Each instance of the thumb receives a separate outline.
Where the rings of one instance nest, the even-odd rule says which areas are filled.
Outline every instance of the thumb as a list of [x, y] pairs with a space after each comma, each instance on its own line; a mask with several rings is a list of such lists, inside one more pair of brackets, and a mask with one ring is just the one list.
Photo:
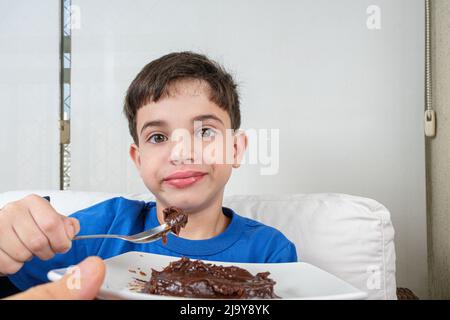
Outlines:
[[95, 298], [103, 282], [105, 275], [105, 264], [99, 257], [89, 257], [73, 268], [72, 267], [72, 272], [67, 273], [63, 278], [55, 282], [34, 287], [22, 293], [10, 297], [7, 299], [16, 300], [54, 300], [58, 299], [63, 300], [87, 300]]
[[80, 229], [80, 225], [79, 221], [75, 218], [73, 218], [63, 217], [64, 225], [66, 233], [68, 237], [68, 238], [72, 240], [75, 236], [75, 235], [79, 233]]

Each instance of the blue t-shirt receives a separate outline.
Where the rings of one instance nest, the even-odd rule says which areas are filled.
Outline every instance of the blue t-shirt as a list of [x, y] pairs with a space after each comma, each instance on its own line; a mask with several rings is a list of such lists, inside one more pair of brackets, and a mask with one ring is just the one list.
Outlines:
[[[230, 209], [223, 206], [223, 213], [230, 218], [230, 222], [224, 232], [212, 238], [204, 240], [192, 240], [181, 238], [169, 232], [165, 246], [161, 240], [145, 244], [137, 244], [115, 239], [93, 239], [73, 241], [71, 250], [64, 254], [58, 254], [50, 260], [43, 261], [36, 257], [27, 263], [15, 274], [8, 277], [20, 290], [25, 290], [31, 287], [48, 281], [47, 274], [50, 270], [74, 265], [80, 262], [88, 256], [98, 256], [105, 259], [130, 251], [138, 251], [178, 257], [186, 256], [192, 259], [233, 262], [260, 263], [297, 262], [296, 247], [280, 231], [253, 220], [240, 216]], [[96, 234], [117, 234], [132, 235], [160, 225], [156, 213], [156, 203], [132, 200], [121, 197], [116, 197], [79, 211], [70, 216], [79, 219], [81, 229], [79, 235]]]

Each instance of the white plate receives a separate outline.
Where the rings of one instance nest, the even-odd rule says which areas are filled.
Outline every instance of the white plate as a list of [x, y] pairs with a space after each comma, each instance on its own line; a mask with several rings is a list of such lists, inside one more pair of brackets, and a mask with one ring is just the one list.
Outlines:
[[[218, 265], [229, 266], [233, 265], [244, 268], [253, 274], [270, 271], [269, 277], [276, 281], [274, 288], [275, 293], [284, 299], [366, 299], [368, 294], [357, 289], [348, 283], [325, 271], [307, 263], [300, 262], [296, 263], [274, 263], [270, 264], [250, 263], [232, 263], [204, 260]], [[171, 262], [180, 258], [140, 252], [128, 252], [105, 260], [107, 268], [105, 280], [98, 295], [98, 299], [138, 299], [142, 300], [163, 299], [189, 299], [183, 298], [139, 293], [132, 290], [130, 285], [136, 278], [146, 281], [150, 280], [151, 268], [160, 271]], [[67, 269], [58, 269], [48, 272], [48, 278], [52, 281], [59, 280], [65, 273]], [[141, 270], [146, 276], [140, 274]], [[136, 273], [129, 272], [135, 270]]]

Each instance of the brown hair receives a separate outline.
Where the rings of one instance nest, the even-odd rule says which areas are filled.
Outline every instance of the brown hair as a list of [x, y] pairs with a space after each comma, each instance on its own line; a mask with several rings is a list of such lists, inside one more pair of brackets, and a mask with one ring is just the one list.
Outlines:
[[137, 145], [139, 141], [137, 133], [137, 112], [141, 107], [150, 102], [156, 102], [167, 95], [170, 85], [179, 80], [186, 79], [195, 79], [205, 81], [209, 86], [209, 99], [229, 114], [231, 121], [232, 129], [237, 130], [240, 126], [240, 107], [237, 86], [230, 74], [221, 66], [216, 62], [209, 59], [204, 55], [191, 52], [175, 52], [163, 56], [147, 64], [138, 74], [129, 87], [125, 98], [124, 109], [124, 113], [128, 121], [130, 134]]

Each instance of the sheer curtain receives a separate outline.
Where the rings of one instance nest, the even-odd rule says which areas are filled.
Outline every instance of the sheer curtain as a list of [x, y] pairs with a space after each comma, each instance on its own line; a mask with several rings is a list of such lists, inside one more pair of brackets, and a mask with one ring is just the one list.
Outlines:
[[[141, 192], [146, 191], [127, 153], [131, 141], [122, 112], [122, 102], [129, 83], [146, 63], [171, 51], [191, 50], [203, 53], [220, 62], [233, 73], [241, 88], [243, 129], [279, 129], [279, 161], [277, 174], [263, 176], [260, 171], [268, 163], [248, 164], [236, 170], [227, 187], [226, 194], [274, 194], [320, 192], [336, 192], [366, 196], [380, 201], [391, 211], [396, 233], [399, 286], [405, 285], [424, 297], [427, 292], [427, 269], [425, 183], [425, 157], [423, 129], [424, 74], [424, 12], [422, 0], [382, 0], [378, 2], [357, 0], [223, 1], [73, 0], [80, 14], [80, 28], [72, 32], [72, 188], [92, 191]], [[251, 136], [249, 148], [267, 146], [268, 140], [277, 139], [276, 135], [267, 137]]]
[[27, 0], [0, 0], [0, 192], [18, 189], [41, 189], [48, 188], [59, 189], [59, 150], [58, 146], [59, 136], [58, 126], [59, 112], [59, 0], [40, 1], [38, 5]]

